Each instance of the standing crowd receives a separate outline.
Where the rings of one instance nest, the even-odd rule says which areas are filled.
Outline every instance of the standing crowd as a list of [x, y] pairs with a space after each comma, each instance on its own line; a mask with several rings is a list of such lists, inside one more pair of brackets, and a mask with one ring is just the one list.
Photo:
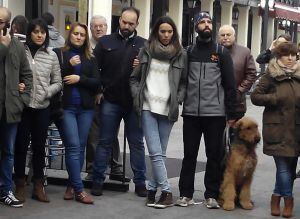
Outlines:
[[[135, 193], [141, 197], [146, 197], [146, 207], [164, 208], [176, 205], [184, 207], [194, 204], [193, 195], [197, 157], [202, 134], [204, 138], [207, 161], [204, 179], [205, 190], [204, 194], [206, 207], [212, 209], [221, 208], [218, 202], [220, 186], [224, 171], [223, 159], [226, 153], [222, 140], [226, 125], [234, 129], [236, 121], [246, 114], [246, 94], [257, 79], [255, 63], [249, 49], [235, 43], [235, 31], [232, 26], [224, 25], [218, 31], [218, 43], [212, 40], [212, 17], [206, 12], [200, 12], [195, 20], [195, 30], [198, 34], [195, 44], [182, 48], [176, 26], [173, 20], [167, 16], [160, 17], [153, 26], [148, 40], [138, 36], [136, 30], [140, 14], [139, 10], [133, 7], [123, 8], [119, 21], [119, 27], [115, 33], [106, 36], [107, 26], [106, 19], [99, 15], [93, 16], [90, 25], [91, 38], [86, 24], [75, 22], [64, 39], [53, 25], [54, 17], [49, 13], [45, 13], [39, 18], [29, 21], [23, 16], [16, 16], [10, 24], [11, 13], [5, 6], [0, 9], [0, 202], [13, 207], [22, 207], [26, 197], [25, 172], [27, 153], [29, 144], [32, 152], [33, 184], [32, 198], [42, 202], [49, 202], [44, 185], [44, 169], [45, 145], [48, 127], [53, 121], [58, 129], [65, 147], [65, 161], [69, 179], [63, 199], [76, 201], [86, 204], [93, 204], [93, 196], [103, 195], [103, 187], [108, 166], [111, 170], [109, 179], [130, 182], [131, 178], [123, 177], [123, 173], [118, 136], [121, 119], [125, 125], [125, 133], [130, 147], [130, 163], [134, 175]], [[253, 104], [265, 107], [263, 121], [264, 153], [273, 157], [276, 165], [276, 179], [275, 188], [271, 197], [271, 215], [278, 216], [291, 217], [293, 212], [293, 184], [296, 177], [296, 167], [300, 149], [300, 111], [300, 65], [296, 57], [299, 52], [288, 35], [282, 35], [272, 43], [271, 48], [261, 53], [256, 61], [261, 64], [269, 63], [266, 71], [259, 81], [251, 96]], [[179, 182], [180, 198], [174, 202], [166, 168], [166, 151], [171, 130], [179, 115], [179, 105], [182, 105], [184, 154]], [[81, 172], [85, 158], [87, 163], [87, 179], [92, 181], [91, 195], [85, 191], [81, 177]], [[147, 146], [151, 165], [151, 175], [146, 186], [146, 172], [144, 138]], [[280, 204], [281, 197], [286, 202], [281, 213]], [[156, 200], [156, 195], [159, 190], [161, 195]]]

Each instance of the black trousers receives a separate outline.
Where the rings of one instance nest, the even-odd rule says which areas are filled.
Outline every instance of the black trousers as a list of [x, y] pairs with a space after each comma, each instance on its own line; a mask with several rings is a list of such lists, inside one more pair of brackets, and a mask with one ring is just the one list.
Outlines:
[[217, 199], [219, 195], [219, 190], [222, 178], [223, 178], [223, 167], [221, 163], [225, 153], [224, 147], [222, 141], [223, 132], [226, 125], [226, 121], [225, 117], [205, 117], [183, 116], [183, 131], [184, 153], [184, 157], [182, 162], [182, 166], [179, 183], [180, 196], [191, 198], [193, 197], [194, 189], [195, 171], [199, 147], [202, 134], [204, 135], [205, 149], [207, 160], [204, 182], [206, 190], [204, 194], [205, 198], [213, 198]]
[[45, 142], [47, 137], [47, 133], [49, 122], [49, 108], [43, 109], [39, 109], [27, 108], [23, 111], [21, 123], [19, 123], [15, 145], [15, 159], [14, 166], [15, 174], [17, 178], [21, 178], [25, 177], [25, 171], [26, 159], [28, 147], [31, 141], [32, 158], [33, 174], [33, 178], [40, 179], [44, 177], [43, 169], [45, 166]]

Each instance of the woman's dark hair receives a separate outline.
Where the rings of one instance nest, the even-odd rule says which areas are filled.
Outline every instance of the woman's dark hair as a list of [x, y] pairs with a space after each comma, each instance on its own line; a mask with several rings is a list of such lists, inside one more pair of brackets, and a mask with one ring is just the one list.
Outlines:
[[26, 35], [28, 23], [28, 21], [26, 17], [22, 15], [18, 15], [15, 17], [14, 18], [11, 23], [11, 27], [10, 34], [13, 35], [15, 33], [22, 34]]
[[282, 38], [283, 38], [287, 41], [291, 42], [292, 40], [291, 36], [288, 34], [282, 34], [278, 36], [277, 39]]
[[28, 25], [26, 36], [26, 44], [30, 44], [34, 42], [32, 41], [31, 37], [31, 34], [35, 29], [38, 26], [43, 30], [46, 32], [46, 37], [44, 43], [42, 45], [43, 50], [46, 52], [49, 45], [49, 33], [48, 28], [46, 23], [43, 19], [39, 18], [36, 19], [32, 20], [31, 20]]
[[159, 42], [159, 28], [161, 24], [166, 23], [173, 27], [173, 35], [171, 39], [170, 44], [173, 44], [174, 48], [175, 46], [176, 54], [182, 49], [179, 39], [179, 35], [177, 29], [177, 28], [174, 22], [170, 17], [166, 16], [161, 16], [163, 17], [158, 18], [156, 22], [153, 27], [149, 37], [149, 44], [150, 50], [152, 50], [156, 43], [154, 42]]
[[281, 58], [283, 56], [287, 56], [291, 55], [296, 56], [298, 51], [297, 48], [296, 44], [295, 44], [291, 42], [284, 42], [286, 43], [282, 43], [277, 46], [274, 50], [274, 54], [276, 58]]
[[85, 58], [90, 59], [93, 55], [91, 50], [90, 39], [89, 41], [88, 27], [84, 24], [77, 22], [73, 22], [75, 23], [72, 23], [71, 27], [66, 40], [65, 42], [65, 46], [63, 47], [63, 51], [65, 51], [70, 50], [70, 49], [72, 46], [71, 39], [71, 35], [74, 31], [74, 29], [78, 26], [82, 27], [85, 31], [86, 32], [86, 36], [85, 41], [83, 45], [83, 49]]

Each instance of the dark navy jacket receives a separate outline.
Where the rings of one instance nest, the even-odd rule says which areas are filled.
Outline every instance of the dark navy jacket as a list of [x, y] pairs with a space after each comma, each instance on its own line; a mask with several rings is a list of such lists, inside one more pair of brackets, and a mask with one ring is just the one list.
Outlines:
[[134, 59], [138, 54], [141, 48], [144, 47], [145, 39], [140, 37], [135, 34], [133, 37], [126, 40], [118, 32], [112, 34], [101, 37], [94, 50], [94, 53], [97, 60], [99, 69], [100, 69], [103, 88], [104, 98], [108, 101], [121, 106], [130, 111], [132, 107], [132, 99], [130, 90], [129, 85], [129, 78], [134, 68], [132, 67]]

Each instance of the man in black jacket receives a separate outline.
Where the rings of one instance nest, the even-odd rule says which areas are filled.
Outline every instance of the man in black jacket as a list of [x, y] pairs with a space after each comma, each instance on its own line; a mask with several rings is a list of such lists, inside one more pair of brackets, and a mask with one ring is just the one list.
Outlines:
[[200, 142], [203, 133], [204, 136], [207, 160], [204, 182], [206, 190], [204, 194], [207, 208], [219, 208], [217, 201], [219, 194], [219, 189], [223, 174], [221, 162], [224, 155], [224, 148], [222, 145], [222, 135], [227, 121], [229, 125], [233, 125], [237, 116], [235, 112], [236, 100], [236, 91], [232, 59], [227, 49], [220, 45], [212, 41], [212, 21], [210, 15], [206, 12], [201, 12], [196, 20], [196, 30], [198, 34], [196, 45], [191, 45], [188, 51], [189, 68], [187, 90], [182, 112], [183, 118], [183, 129], [184, 155], [179, 183], [180, 197], [176, 204], [184, 207], [193, 204], [195, 170]]
[[94, 51], [101, 73], [101, 77], [103, 84], [102, 90], [104, 98], [100, 107], [100, 119], [101, 123], [99, 135], [100, 140], [96, 150], [94, 165], [94, 170], [93, 185], [91, 193], [94, 195], [102, 195], [103, 181], [106, 179], [104, 173], [107, 166], [115, 139], [118, 133], [118, 128], [122, 119], [124, 120], [126, 136], [129, 142], [131, 166], [134, 174], [133, 181], [135, 184], [135, 191], [138, 196], [146, 197], [147, 193], [145, 185], [145, 174], [146, 170], [143, 137], [142, 131], [138, 124], [137, 117], [132, 108], [133, 104], [129, 86], [129, 77], [133, 69], [133, 63], [136, 56], [138, 55], [140, 48], [144, 46], [145, 39], [138, 36], [135, 30], [138, 24], [139, 10], [133, 7], [128, 7], [123, 9], [119, 22], [119, 30], [115, 33], [101, 37]]

